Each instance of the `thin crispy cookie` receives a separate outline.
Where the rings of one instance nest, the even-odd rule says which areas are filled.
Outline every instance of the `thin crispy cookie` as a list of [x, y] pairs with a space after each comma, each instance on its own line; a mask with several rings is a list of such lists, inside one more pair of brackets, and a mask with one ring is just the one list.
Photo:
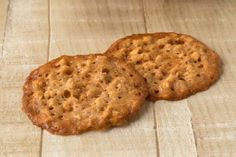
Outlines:
[[89, 55], [85, 56], [63, 56], [48, 63], [31, 72], [26, 81], [24, 86], [23, 105], [22, 109], [32, 121], [36, 125], [48, 130], [50, 132], [55, 134], [66, 135], [78, 134], [85, 131], [109, 128], [112, 126], [118, 126], [126, 123], [129, 118], [139, 111], [147, 95], [147, 90], [146, 83], [142, 77], [130, 66], [121, 61], [104, 56], [98, 55]]
[[124, 60], [134, 66], [137, 71], [145, 78], [148, 84], [149, 92], [149, 100], [155, 100], [161, 99], [170, 100], [176, 100], [184, 98], [197, 92], [205, 90], [219, 78], [221, 69], [221, 62], [218, 55], [204, 44], [196, 39], [188, 35], [173, 33], [155, 33], [151, 34], [140, 34], [128, 36], [117, 41], [107, 50], [106, 55]]

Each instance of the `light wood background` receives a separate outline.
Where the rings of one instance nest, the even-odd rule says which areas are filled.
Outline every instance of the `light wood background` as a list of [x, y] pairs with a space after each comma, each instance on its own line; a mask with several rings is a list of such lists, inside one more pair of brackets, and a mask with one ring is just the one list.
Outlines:
[[[76, 156], [87, 157], [196, 157], [236, 157], [236, 41], [236, 0], [230, 0], [110, 0], [0, 0], [0, 157], [72, 157]], [[219, 53], [224, 63], [223, 74], [218, 82], [208, 90], [195, 95], [183, 100], [174, 102], [160, 101], [153, 103], [147, 102], [146, 106], [136, 119], [129, 126], [112, 129], [106, 132], [91, 132], [78, 136], [71, 136], [67, 137], [55, 136], [32, 125], [26, 116], [21, 111], [22, 86], [25, 78], [31, 70], [49, 60], [64, 54], [73, 55], [100, 52], [104, 52], [113, 41], [121, 37], [135, 33], [156, 32], [159, 31], [174, 31], [193, 35], [204, 42]]]

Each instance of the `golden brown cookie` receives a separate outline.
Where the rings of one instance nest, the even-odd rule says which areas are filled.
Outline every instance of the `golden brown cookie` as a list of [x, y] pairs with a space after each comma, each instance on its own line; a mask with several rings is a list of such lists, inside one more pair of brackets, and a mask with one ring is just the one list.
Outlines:
[[151, 34], [140, 34], [128, 36], [117, 41], [107, 50], [106, 55], [121, 59], [133, 65], [138, 72], [145, 78], [148, 84], [149, 94], [149, 100], [156, 100], [161, 99], [170, 100], [176, 100], [184, 98], [193, 94], [199, 91], [202, 91], [208, 89], [210, 85], [214, 83], [219, 77], [221, 69], [221, 62], [218, 55], [204, 44], [196, 39], [188, 35], [173, 33], [155, 33]]
[[86, 56], [62, 56], [34, 70], [28, 77], [24, 85], [23, 106], [23, 110], [28, 116], [34, 124], [48, 130], [50, 132], [56, 134], [65, 135], [78, 134], [85, 131], [91, 130], [104, 129], [113, 126], [118, 126], [123, 124], [128, 121], [129, 118], [139, 111], [147, 95], [147, 88], [145, 80], [130, 66], [121, 61], [101, 55], [88, 55]]

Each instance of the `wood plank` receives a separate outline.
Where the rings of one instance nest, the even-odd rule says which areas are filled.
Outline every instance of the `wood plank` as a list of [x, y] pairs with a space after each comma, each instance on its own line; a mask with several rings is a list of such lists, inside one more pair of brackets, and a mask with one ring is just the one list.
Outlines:
[[21, 123], [14, 122], [14, 124], [12, 123], [0, 123], [0, 132], [1, 136], [0, 145], [0, 156], [7, 157], [27, 157], [25, 156], [34, 157], [38, 157], [39, 155], [40, 132], [41, 131], [36, 131], [36, 127], [29, 124], [25, 122]]
[[145, 32], [144, 25], [144, 20], [142, 14], [142, 9], [141, 2], [133, 0], [109, 1], [101, 0], [103, 1], [90, 0], [92, 1], [80, 0], [79, 2], [71, 0], [67, 2], [60, 0], [59, 1], [51, 0], [51, 26], [52, 30], [51, 37], [51, 47], [52, 53], [50, 53], [50, 58], [54, 58], [65, 53], [70, 54], [84, 54], [89, 53], [104, 52], [113, 41], [121, 37], [134, 33]]
[[[236, 150], [236, 129], [235, 122], [236, 116], [235, 91], [236, 93], [235, 76], [235, 65], [234, 63], [236, 56], [235, 38], [236, 32], [232, 29], [236, 27], [236, 23], [235, 21], [236, 1], [231, 0], [227, 1], [216, 1], [212, 0], [206, 1], [201, 0], [197, 1], [192, 0], [170, 1], [159, 0], [155, 1], [147, 0], [149, 1], [144, 1], [145, 5], [145, 13], [147, 24], [147, 28], [149, 32], [162, 31], [175, 31], [192, 35], [196, 37], [204, 42], [219, 53], [224, 63], [224, 72], [220, 80], [208, 90], [197, 94], [187, 99], [188, 106], [192, 116], [192, 123], [194, 132], [196, 139], [197, 150], [198, 156], [235, 156]], [[182, 147], [180, 142], [175, 149], [181, 149]], [[177, 137], [176, 131], [169, 136], [174, 137]], [[165, 156], [161, 151], [159, 156]], [[172, 141], [167, 139], [166, 144]], [[183, 105], [181, 103], [179, 107], [180, 109]], [[158, 112], [159, 107], [155, 108]], [[167, 146], [170, 150], [173, 148]], [[172, 122], [176, 122], [174, 118]], [[173, 125], [174, 129], [177, 126]], [[172, 102], [174, 106], [176, 103]], [[176, 112], [180, 114], [182, 112]], [[177, 111], [179, 110], [177, 106]], [[157, 120], [157, 125], [159, 124]]]
[[[133, 0], [112, 1], [96, 0], [86, 1], [88, 0], [76, 1], [51, 0], [50, 7], [51, 30], [50, 59], [51, 59], [62, 54], [82, 54], [100, 52], [104, 51], [113, 40], [121, 36], [137, 32], [145, 32], [142, 15], [142, 8], [141, 3]], [[86, 157], [104, 156], [134, 156], [136, 157], [147, 156], [151, 157], [156, 155], [156, 149], [154, 125], [153, 109], [151, 105], [147, 104], [145, 109], [140, 114], [138, 120], [133, 121], [130, 125], [123, 127], [115, 128], [105, 132], [90, 132], [78, 136], [62, 137], [52, 135], [45, 131], [44, 130], [42, 155], [43, 157], [60, 156], [75, 156], [82, 155]]]
[[[14, 0], [9, 2], [9, 13], [8, 11], [6, 30], [4, 34], [4, 38], [3, 51], [1, 56], [0, 71], [0, 129], [0, 156], [14, 156], [23, 157], [27, 156], [34, 157], [40, 156], [41, 130], [33, 125], [31, 122], [21, 110], [22, 86], [25, 78], [32, 69], [46, 61], [48, 42], [48, 30], [47, 1], [34, 1], [26, 0], [18, 1]], [[0, 3], [0, 6], [4, 3]], [[3, 28], [1, 24], [1, 29]]]
[[180, 101], [173, 102], [169, 101], [160, 101], [156, 102], [155, 107], [155, 111], [156, 115], [158, 139], [159, 143], [160, 156], [167, 157], [178, 157], [176, 156], [182, 157], [180, 156], [192, 157], [197, 156], [194, 137], [192, 128], [191, 119], [191, 113], [188, 107], [187, 102], [186, 100], [182, 100]]
[[1, 81], [2, 80], [5, 82], [2, 82], [1, 87], [4, 88], [22, 88], [22, 87], [27, 75], [28, 75], [30, 71], [40, 65], [37, 64], [27, 65], [20, 64], [16, 65], [9, 64], [7, 63], [5, 64], [3, 63], [0, 68]]
[[47, 55], [48, 47], [46, 46], [48, 43], [48, 16], [47, 11], [48, 13], [47, 4], [48, 4], [46, 0], [40, 1], [41, 0], [33, 1], [28, 0], [20, 1], [15, 0], [10, 2], [9, 11], [7, 25], [6, 29], [5, 42], [3, 52], [3, 60], [5, 64], [22, 64], [20, 65], [29, 64], [41, 64], [47, 61]]

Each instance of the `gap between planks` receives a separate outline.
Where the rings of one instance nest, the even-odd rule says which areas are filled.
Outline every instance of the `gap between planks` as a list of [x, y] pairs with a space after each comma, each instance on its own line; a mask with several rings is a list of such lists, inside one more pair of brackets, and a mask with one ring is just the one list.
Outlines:
[[[155, 106], [154, 102], [152, 105], [153, 105], [153, 109], [154, 125], [155, 136], [156, 148], [156, 156], [159, 157], [160, 157], [159, 141], [158, 140], [157, 126], [156, 115], [155, 108], [154, 104]], [[144, 25], [145, 33], [148, 33], [148, 30], [146, 22], [146, 13], [144, 4], [144, 0], [141, 0], [142, 10], [143, 19]]]
[[[51, 22], [50, 18], [51, 19], [50, 15], [51, 17], [50, 9], [51, 11], [50, 6], [50, 0], [48, 0], [48, 46], [47, 53], [46, 62], [47, 62], [49, 61], [50, 51], [51, 35], [51, 27], [50, 20]], [[44, 130], [42, 129], [41, 128], [40, 146], [39, 156], [42, 157], [43, 142], [43, 137], [44, 133], [43, 135]]]
[[[156, 156], [159, 157], [160, 157], [159, 143], [158, 139], [157, 128], [156, 115], [155, 108], [154, 104], [155, 106], [154, 102], [152, 105], [153, 109], [154, 125], [155, 136], [156, 148]], [[149, 33], [148, 32], [146, 21], [146, 15], [144, 3], [144, 0], [141, 0], [142, 11], [143, 21], [144, 25], [145, 33]]]
[[197, 157], [199, 157], [199, 154], [197, 148], [198, 148], [197, 145], [197, 138], [196, 134], [194, 130], [193, 120], [192, 117], [192, 113], [189, 107], [188, 97], [187, 99], [186, 97], [187, 106], [189, 111], [191, 115], [190, 114], [191, 118], [190, 116], [191, 120], [190, 118], [191, 128], [192, 130], [194, 143]]
[[49, 61], [50, 51], [50, 46], [51, 42], [50, 44], [51, 40], [51, 24], [50, 23], [51, 19], [50, 15], [51, 17], [50, 9], [51, 11], [50, 6], [50, 0], [48, 0], [48, 44], [47, 59], [47, 63]]
[[[8, 22], [9, 12], [11, 1], [6, 1], [8, 2], [7, 7], [7, 16], [6, 14], [5, 24], [3, 29], [4, 29], [2, 38], [1, 41], [2, 39], [2, 44], [1, 55], [2, 56], [0, 56], [2, 60], [3, 56], [3, 53], [5, 40], [6, 32], [7, 24]], [[1, 62], [0, 62], [1, 65], [3, 63]]]

